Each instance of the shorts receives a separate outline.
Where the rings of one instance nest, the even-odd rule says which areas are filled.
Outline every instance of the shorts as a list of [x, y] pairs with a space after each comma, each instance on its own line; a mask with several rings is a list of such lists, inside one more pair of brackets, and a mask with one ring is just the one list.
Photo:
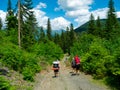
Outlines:
[[77, 64], [76, 66], [76, 70], [79, 70], [80, 68], [80, 64]]
[[59, 72], [59, 68], [54, 68], [54, 72]]
[[76, 68], [76, 66], [72, 66], [72, 68]]

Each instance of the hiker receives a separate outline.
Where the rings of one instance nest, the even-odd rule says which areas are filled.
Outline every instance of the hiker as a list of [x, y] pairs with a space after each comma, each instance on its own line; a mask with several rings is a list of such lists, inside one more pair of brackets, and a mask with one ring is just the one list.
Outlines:
[[76, 63], [73, 57], [71, 64], [71, 68], [72, 66], [73, 72], [71, 73], [74, 73], [76, 68]]
[[76, 74], [79, 75], [80, 67], [80, 59], [77, 54], [74, 58], [76, 65]]
[[59, 60], [53, 62], [53, 68], [52, 68], [54, 71], [54, 77], [57, 77], [58, 75], [58, 74], [60, 67], [59, 63], [61, 62], [57, 61]]

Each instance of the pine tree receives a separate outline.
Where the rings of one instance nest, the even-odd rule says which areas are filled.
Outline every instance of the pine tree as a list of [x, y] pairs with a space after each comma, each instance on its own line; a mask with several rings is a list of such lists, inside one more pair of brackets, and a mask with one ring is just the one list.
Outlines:
[[65, 42], [66, 46], [66, 50], [69, 55], [70, 55], [70, 34], [69, 27], [67, 27], [66, 30], [66, 36], [65, 34], [66, 40], [66, 44]]
[[111, 38], [113, 34], [118, 33], [116, 31], [116, 29], [119, 33], [120, 31], [118, 31], [119, 27], [119, 25], [116, 15], [115, 11], [114, 4], [113, 0], [110, 0], [109, 3], [109, 4], [108, 6], [109, 10], [107, 14], [106, 26], [105, 35], [106, 38], [109, 39]]
[[52, 32], [51, 28], [50, 19], [48, 17], [47, 26], [47, 38], [50, 40], [52, 40], [52, 37], [51, 32]]
[[55, 43], [59, 45], [61, 45], [61, 39], [59, 34], [57, 33], [55, 33], [54, 40]]
[[67, 40], [66, 39], [66, 31], [65, 33], [62, 29], [61, 38], [61, 45], [60, 45], [62, 49], [64, 52], [65, 54], [66, 52], [66, 47], [67, 49], [66, 44]]
[[0, 17], [0, 31], [2, 28], [2, 19]]
[[44, 42], [45, 38], [45, 33], [42, 26], [41, 28], [40, 26], [40, 33], [39, 42], [42, 42], [40, 41]]
[[32, 6], [33, 2], [32, 4], [32, 0], [24, 0], [24, 1], [21, 6], [22, 6], [21, 9], [21, 17], [22, 21], [21, 19], [22, 25], [22, 32], [21, 30], [22, 36], [22, 45], [24, 48], [28, 48], [35, 43], [35, 35], [37, 31], [38, 27], [37, 25], [37, 21], [35, 17], [34, 12], [32, 10], [33, 7]]
[[93, 14], [92, 15], [91, 13], [89, 22], [88, 27], [88, 33], [90, 34], [94, 34], [95, 36], [96, 25], [95, 27], [95, 22]]
[[96, 22], [96, 35], [102, 37], [102, 28], [100, 20], [100, 17], [98, 15]]
[[17, 32], [17, 19], [15, 15], [14, 14], [12, 7], [11, 0], [8, 0], [7, 14], [6, 17], [6, 28], [9, 36], [10, 34], [10, 30], [12, 29], [16, 29]]
[[75, 34], [73, 24], [70, 24], [70, 46], [73, 46], [73, 44], [75, 40]]

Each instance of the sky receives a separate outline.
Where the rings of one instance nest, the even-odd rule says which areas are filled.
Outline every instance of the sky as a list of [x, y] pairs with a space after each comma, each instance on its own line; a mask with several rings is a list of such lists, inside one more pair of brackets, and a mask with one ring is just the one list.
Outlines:
[[[65, 30], [67, 26], [69, 27], [71, 23], [73, 24], [74, 28], [76, 28], [80, 26], [88, 21], [89, 21], [90, 16], [91, 12], [93, 14], [95, 19], [97, 19], [98, 15], [101, 19], [105, 19], [108, 9], [108, 4], [109, 0], [32, 0], [33, 2], [33, 10], [37, 20], [39, 26], [44, 26], [42, 27], [46, 28], [48, 18], [50, 18], [52, 30], [59, 30], [63, 29]], [[6, 12], [7, 10], [8, 0], [1, 0], [2, 2], [0, 4], [0, 16], [2, 19], [3, 25], [5, 22]], [[120, 18], [120, 0], [112, 0], [114, 1], [114, 5], [116, 12], [117, 17]], [[11, 0], [12, 4], [12, 6], [14, 9], [17, 1], [18, 0]]]

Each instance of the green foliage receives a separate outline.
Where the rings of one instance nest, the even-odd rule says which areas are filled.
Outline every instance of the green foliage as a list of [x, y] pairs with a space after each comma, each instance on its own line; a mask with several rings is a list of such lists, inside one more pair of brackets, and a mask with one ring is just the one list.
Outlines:
[[18, 43], [18, 33], [17, 29], [13, 29], [13, 28], [9, 30], [9, 33], [11, 35], [6, 38], [10, 39], [8, 40], [15, 44], [17, 45]]
[[[71, 49], [71, 53], [73, 56], [77, 54], [78, 55], [80, 56], [81, 60], [81, 70], [88, 74], [94, 75], [92, 76], [96, 79], [101, 79], [107, 77], [107, 81], [110, 85], [115, 87], [118, 88], [120, 84], [119, 82], [120, 76], [120, 51], [119, 53], [120, 49], [120, 39], [117, 35], [116, 38], [112, 39], [113, 40], [108, 40], [97, 37], [90, 34], [81, 33], [78, 40], [74, 44], [72, 48]], [[115, 83], [112, 83], [113, 82]]]
[[[0, 51], [1, 58], [3, 63], [10, 68], [12, 68], [12, 69], [20, 72], [24, 75], [24, 79], [25, 79], [32, 81], [33, 81], [33, 77], [35, 74], [36, 73], [39, 71], [40, 71], [40, 66], [38, 64], [38, 58], [37, 60], [34, 54], [30, 54], [28, 53], [27, 55], [27, 52], [24, 52], [18, 49], [18, 47], [11, 45], [10, 44], [8, 48], [8, 45], [6, 48], [2, 48], [1, 53]], [[30, 75], [29, 78], [30, 79], [26, 78], [27, 76], [25, 75]], [[24, 72], [29, 72], [26, 74], [24, 74]]]
[[60, 59], [63, 55], [63, 52], [61, 48], [53, 42], [51, 41], [47, 41], [46, 43], [42, 42], [39, 44], [34, 45], [33, 49], [33, 53], [34, 51], [35, 53], [38, 57], [43, 56], [46, 58], [46, 62], [52, 63], [51, 62], [56, 59]]
[[21, 44], [23, 48], [27, 50], [27, 48], [29, 52], [29, 48], [36, 42], [35, 37], [37, 36], [38, 30], [37, 32], [38, 28], [37, 21], [33, 11], [31, 10], [33, 9], [32, 4], [33, 6], [32, 0], [23, 0], [23, 3], [21, 3], [21, 15], [20, 13], [21, 17], [20, 15], [21, 19], [20, 17], [21, 21], [21, 24], [20, 22], [21, 26]]
[[25, 64], [22, 70], [22, 75], [23, 73], [24, 77], [25, 80], [34, 81], [34, 77], [35, 73], [38, 73], [41, 69], [41, 67], [39, 65], [39, 59], [33, 54], [28, 54], [30, 53], [26, 54], [28, 53], [24, 53], [25, 56], [24, 57], [25, 60], [24, 61]]
[[[9, 41], [8, 42], [9, 38], [8, 40], [7, 37], [6, 38], [2, 38], [2, 41], [0, 45], [1, 49], [0, 47], [0, 54], [1, 62], [8, 67], [14, 70], [18, 71], [24, 75], [24, 79], [28, 80], [33, 81], [35, 73], [39, 72], [41, 69], [39, 65], [39, 60], [36, 56], [35, 54], [26, 52], [18, 48], [19, 47], [13, 44]], [[4, 36], [3, 34], [2, 36]], [[28, 76], [29, 74], [29, 78]]]
[[11, 0], [8, 0], [7, 12], [6, 19], [6, 23], [7, 35], [10, 36], [10, 33], [11, 29], [17, 29], [17, 16], [16, 18], [13, 8], [12, 10], [12, 5]]
[[116, 14], [114, 6], [114, 4], [113, 0], [109, 0], [109, 5], [108, 6], [109, 10], [107, 14], [106, 27], [105, 31], [105, 35], [106, 39], [111, 39], [113, 34], [116, 33], [120, 33], [116, 30], [119, 29], [120, 29], [120, 27]]
[[101, 78], [105, 77], [106, 73], [106, 67], [104, 66], [106, 59], [105, 58], [108, 54], [109, 56], [109, 53], [102, 44], [102, 43], [103, 42], [98, 39], [94, 39], [94, 40], [91, 44], [87, 53], [83, 56], [82, 55], [83, 59], [82, 63], [83, 65], [83, 71], [84, 69], [86, 73], [87, 72], [93, 74], [95, 78]]
[[90, 19], [88, 26], [88, 33], [91, 34], [95, 35], [96, 33], [96, 29], [95, 20], [93, 14], [91, 14]]
[[0, 90], [13, 90], [11, 84], [10, 86], [10, 82], [4, 78], [5, 77], [0, 76]]
[[71, 49], [71, 54], [74, 55], [80, 55], [81, 56], [86, 53], [89, 49], [89, 47], [93, 40], [94, 36], [93, 35], [89, 35], [89, 34], [84, 33], [82, 34], [78, 37], [78, 38], [77, 42], [74, 42], [73, 47]]
[[118, 76], [120, 77], [120, 54], [119, 49], [120, 51], [120, 46], [117, 48], [116, 49], [114, 55], [115, 58], [113, 64], [112, 65], [116, 68], [111, 68], [111, 71], [113, 75]]
[[38, 35], [38, 42], [41, 42], [45, 40], [45, 33], [42, 26], [41, 28], [40, 26], [40, 35]]

